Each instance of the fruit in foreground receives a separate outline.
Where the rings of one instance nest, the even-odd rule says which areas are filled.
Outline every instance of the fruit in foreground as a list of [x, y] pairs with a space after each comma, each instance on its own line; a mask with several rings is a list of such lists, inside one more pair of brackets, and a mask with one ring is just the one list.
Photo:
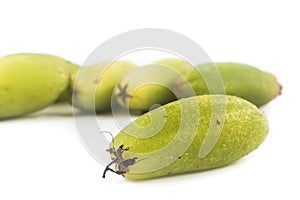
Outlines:
[[238, 97], [219, 95], [205, 95], [201, 96], [192, 97], [173, 102], [144, 114], [126, 127], [116, 136], [111, 144], [109, 151], [113, 160], [111, 164], [116, 163], [116, 168], [112, 169], [108, 166], [105, 171], [110, 170], [122, 175], [129, 179], [146, 179], [163, 176], [206, 170], [221, 167], [229, 164], [243, 157], [251, 152], [259, 146], [264, 140], [268, 132], [268, 123], [265, 115], [260, 112], [255, 105]]

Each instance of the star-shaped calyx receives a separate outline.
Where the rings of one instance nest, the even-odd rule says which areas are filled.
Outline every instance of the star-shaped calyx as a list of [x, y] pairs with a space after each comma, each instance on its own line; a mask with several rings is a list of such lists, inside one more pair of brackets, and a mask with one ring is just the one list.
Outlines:
[[119, 90], [119, 93], [116, 94], [116, 97], [120, 97], [122, 101], [123, 104], [126, 105], [126, 102], [127, 98], [131, 98], [132, 97], [131, 95], [127, 93], [128, 84], [125, 84], [123, 88], [119, 83], [117, 86]]

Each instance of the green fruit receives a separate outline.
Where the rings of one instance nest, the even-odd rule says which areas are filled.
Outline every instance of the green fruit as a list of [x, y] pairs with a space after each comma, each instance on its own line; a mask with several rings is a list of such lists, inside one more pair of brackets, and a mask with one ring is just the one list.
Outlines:
[[111, 63], [109, 62], [104, 62], [100, 63], [87, 67], [82, 67], [78, 73], [75, 82], [73, 92], [73, 105], [85, 111], [89, 112], [93, 111], [102, 112], [107, 111], [111, 109], [112, 95], [114, 89], [121, 78], [127, 73], [136, 67], [136, 65], [132, 63], [124, 61], [115, 61]]
[[[216, 67], [218, 70], [223, 80], [224, 87], [227, 95], [232, 95], [240, 97], [245, 99], [253, 103], [258, 106], [261, 106], [269, 102], [279, 95], [281, 91], [281, 85], [277, 81], [275, 76], [267, 72], [262, 71], [252, 66], [244, 64], [236, 63], [216, 63], [212, 64], [201, 65], [197, 66], [198, 70], [203, 74], [208, 71], [212, 68]], [[208, 94], [218, 94], [218, 92], [209, 91], [205, 82], [205, 81], [198, 72], [198, 71], [194, 70], [186, 75], [185, 77], [193, 88], [197, 95]], [[181, 85], [177, 83], [176, 88], [184, 93], [186, 85]], [[187, 97], [191, 95], [183, 95]]]
[[[274, 75], [260, 70], [254, 67], [248, 65], [236, 63], [221, 63], [203, 64], [196, 67], [196, 68], [187, 62], [179, 59], [167, 59], [154, 62], [158, 66], [156, 67], [167, 68], [170, 70], [163, 73], [159, 69], [153, 70], [153, 73], [140, 73], [129, 74], [120, 81], [127, 90], [123, 92], [122, 100], [117, 98], [119, 104], [132, 110], [148, 111], [154, 104], [163, 105], [167, 103], [178, 99], [197, 95], [212, 94], [225, 94], [241, 97], [259, 106], [267, 103], [280, 94], [281, 88]], [[147, 79], [149, 83], [141, 82], [137, 85], [136, 79]], [[159, 83], [163, 81], [165, 84], [163, 88]]]
[[[260, 112], [257, 107], [249, 102], [238, 97], [219, 95], [204, 95], [184, 99], [170, 103], [166, 105], [151, 111], [143, 115], [123, 129], [114, 139], [110, 150], [124, 149], [122, 155], [116, 163], [116, 172], [123, 175], [129, 179], [146, 179], [163, 176], [206, 170], [221, 167], [229, 164], [245, 156], [258, 147], [264, 140], [268, 132], [268, 123], [265, 115]], [[115, 155], [111, 153], [112, 159], [115, 159]]]
[[[194, 67], [188, 63], [182, 60], [176, 59], [167, 59], [155, 62], [152, 64], [144, 66], [132, 71], [122, 78], [120, 82], [120, 87], [115, 90], [114, 93], [119, 104], [124, 107], [130, 108], [130, 110], [140, 111], [144, 112], [156, 107], [176, 100], [182, 97], [181, 91], [176, 90], [172, 87], [174, 87], [174, 82], [194, 70]], [[191, 87], [189, 88], [185, 88], [186, 93], [188, 91], [195, 95]], [[124, 95], [117, 95], [122, 94]]]
[[167, 67], [160, 66], [155, 64], [139, 67], [125, 75], [120, 81], [118, 85], [120, 85], [114, 91], [114, 95], [117, 101], [121, 106], [126, 107], [130, 107], [131, 110], [140, 110], [144, 111], [147, 110], [156, 104], [164, 104], [176, 100], [176, 97], [170, 89], [170, 84], [174, 82], [178, 77], [179, 73]]
[[27, 114], [42, 109], [55, 102], [68, 86], [69, 82], [69, 76], [65, 69], [74, 65], [61, 58], [55, 56], [43, 54], [16, 54], [0, 58], [0, 118], [7, 118]]

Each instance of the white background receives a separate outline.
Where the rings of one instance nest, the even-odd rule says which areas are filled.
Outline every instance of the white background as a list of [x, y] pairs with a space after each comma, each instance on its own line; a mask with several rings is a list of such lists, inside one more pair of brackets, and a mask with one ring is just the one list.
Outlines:
[[[192, 197], [199, 199], [273, 199], [299, 199], [300, 166], [299, 161], [300, 146], [299, 121], [299, 88], [300, 16], [298, 1], [281, 1], [232, 1], [174, 1], [142, 1], [138, 0], [116, 1], [112, 0], [108, 1], [38, 1], [28, 0], [24, 1], [2, 0], [0, 4], [0, 56], [21, 52], [31, 52], [55, 54], [77, 63], [81, 64], [96, 47], [109, 38], [123, 32], [139, 28], [160, 28], [169, 29], [183, 34], [195, 41], [204, 48], [213, 61], [231, 61], [248, 63], [275, 74], [284, 87], [282, 95], [263, 108], [268, 117], [270, 128], [269, 136], [259, 149], [232, 165], [221, 169], [204, 172], [138, 182], [126, 181], [120, 176], [109, 174], [107, 179], [100, 178], [104, 167], [95, 161], [85, 150], [76, 134], [71, 108], [55, 107], [24, 118], [0, 121], [0, 199], [6, 200], [15, 199], [148, 199], [162, 198], [176, 199]], [[106, 126], [109, 130], [109, 123], [114, 123], [107, 120]]]

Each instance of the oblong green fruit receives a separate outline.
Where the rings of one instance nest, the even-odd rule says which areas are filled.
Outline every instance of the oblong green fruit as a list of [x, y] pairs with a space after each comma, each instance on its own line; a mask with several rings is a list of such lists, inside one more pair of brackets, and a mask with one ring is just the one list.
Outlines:
[[[244, 64], [238, 63], [217, 63], [207, 64], [196, 66], [200, 72], [206, 72], [211, 70], [209, 69], [216, 67], [220, 74], [223, 81], [224, 86], [226, 94], [231, 95], [237, 96], [245, 99], [253, 103], [258, 106], [261, 106], [269, 102], [281, 93], [281, 86], [274, 75], [270, 73], [262, 71], [252, 66]], [[218, 94], [218, 92], [209, 91], [206, 83], [204, 78], [200, 75], [198, 71], [194, 70], [186, 75], [185, 77], [194, 90], [197, 95], [208, 94]], [[176, 88], [184, 93], [186, 86], [177, 83]], [[190, 95], [185, 95], [186, 97]]]
[[113, 91], [120, 79], [126, 74], [133, 69], [137, 67], [136, 65], [130, 62], [124, 61], [116, 61], [112, 62], [103, 62], [90, 66], [86, 67], [82, 67], [77, 74], [73, 88], [73, 100], [72, 102], [74, 106], [79, 108], [84, 111], [90, 112], [93, 111], [102, 112], [107, 111], [111, 109], [111, 104]]
[[[166, 59], [155, 62], [149, 65], [144, 66], [132, 71], [122, 78], [120, 82], [120, 87], [114, 91], [117, 101], [121, 106], [128, 108], [132, 110], [145, 112], [154, 107], [165, 104], [183, 97], [181, 91], [174, 89], [174, 83], [181, 78], [193, 71], [194, 67], [189, 63], [179, 59], [172, 59]], [[185, 88], [185, 92], [189, 91], [191, 93], [192, 88]], [[122, 95], [117, 95], [121, 93]], [[180, 83], [182, 84], [182, 80]]]
[[120, 105], [124, 107], [128, 107], [132, 110], [138, 110], [145, 111], [149, 109], [156, 104], [165, 104], [169, 102], [177, 99], [175, 95], [171, 90], [171, 84], [178, 78], [179, 74], [176, 70], [166, 67], [154, 64], [136, 68], [127, 74], [120, 80], [119, 85], [114, 91], [114, 95], [117, 101]]
[[68, 86], [69, 82], [69, 75], [66, 70], [66, 66], [73, 65], [73, 64], [61, 58], [55, 56], [43, 54], [31, 54], [19, 54], [11, 55], [0, 58], [0, 118], [7, 118], [27, 114], [41, 109], [55, 102]]
[[[239, 159], [248, 154], [259, 146], [264, 140], [268, 132], [268, 123], [266, 117], [258, 110], [256, 106], [247, 101], [235, 96], [213, 95], [204, 95], [184, 99], [170, 103], [166, 105], [151, 111], [143, 115], [123, 129], [114, 139], [111, 145], [116, 149], [122, 145], [129, 148], [129, 151], [124, 151], [122, 155], [124, 160], [132, 159], [136, 157], [135, 163], [128, 165], [127, 173], [122, 174], [129, 179], [146, 179], [163, 176], [206, 170], [221, 167], [229, 164]], [[116, 165], [116, 170], [120, 170], [120, 166]], [[211, 149], [207, 150], [206, 146], [211, 146]], [[114, 154], [111, 159], [115, 159]]]
[[127, 75], [131, 77], [124, 77], [124, 81], [120, 82], [128, 88], [133, 88], [132, 85], [136, 85], [136, 79], [148, 78], [152, 76], [154, 80], [160, 79], [161, 80], [168, 79], [164, 88], [154, 83], [141, 85], [140, 87], [135, 86], [136, 90], [128, 89], [124, 94], [126, 101], [117, 98], [119, 103], [124, 107], [134, 110], [147, 111], [155, 104], [163, 105], [167, 103], [178, 99], [197, 95], [212, 94], [226, 94], [241, 97], [253, 103], [258, 106], [262, 106], [270, 101], [280, 94], [281, 90], [281, 86], [277, 81], [275, 76], [267, 72], [262, 71], [252, 66], [238, 63], [216, 63], [204, 64], [194, 67], [186, 61], [178, 59], [166, 59], [153, 63], [162, 68], [169, 68], [174, 73], [178, 73], [176, 77], [173, 76], [170, 78], [169, 72], [165, 73], [160, 72], [161, 70], [149, 75], [150, 73], [145, 75], [137, 73], [135, 75], [129, 74]]

